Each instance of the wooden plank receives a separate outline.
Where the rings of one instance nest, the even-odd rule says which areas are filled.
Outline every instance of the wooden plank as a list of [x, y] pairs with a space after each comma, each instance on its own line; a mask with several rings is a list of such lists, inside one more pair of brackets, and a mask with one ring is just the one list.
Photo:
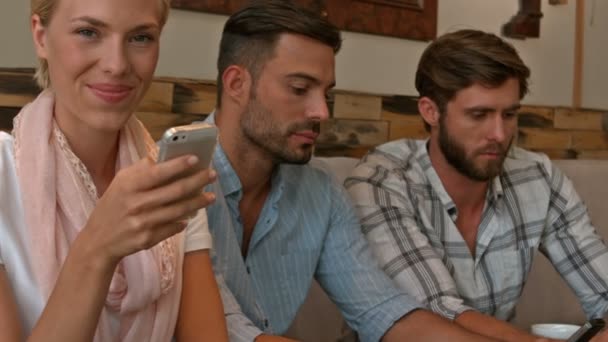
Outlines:
[[173, 103], [174, 84], [166, 82], [152, 82], [147, 92], [141, 102], [137, 110], [141, 112], [171, 112]]
[[327, 145], [340, 146], [375, 146], [387, 142], [388, 138], [389, 123], [385, 121], [347, 120], [349, 119], [331, 119], [321, 123], [321, 133], [317, 141], [319, 146]]
[[366, 146], [349, 147], [339, 146], [316, 146], [315, 149], [314, 155], [320, 157], [350, 157], [360, 159], [372, 149], [372, 147]]
[[608, 149], [604, 149], [606, 150], [584, 150], [580, 151], [578, 155], [578, 159], [608, 159]]
[[418, 107], [417, 103], [418, 101], [417, 97], [411, 96], [403, 96], [398, 95], [394, 96], [384, 96], [383, 98], [382, 107], [383, 111], [406, 114], [414, 114], [418, 113]]
[[519, 127], [528, 127], [545, 128], [549, 128], [553, 127], [554, 115], [554, 109], [551, 107], [527, 106], [522, 106], [518, 113], [518, 123]]
[[20, 109], [21, 108], [15, 107], [0, 107], [0, 130], [4, 131], [9, 132], [12, 130], [13, 126], [13, 118], [19, 113]]
[[388, 111], [383, 111], [380, 119], [390, 122], [389, 133], [389, 141], [406, 138], [413, 139], [425, 139], [429, 136], [429, 132], [426, 131], [422, 118], [417, 114], [405, 114], [395, 113]]
[[20, 107], [32, 101], [40, 91], [40, 90], [33, 79], [31, 74], [19, 72], [3, 71], [5, 72], [0, 72], [0, 106], [9, 107]]
[[206, 115], [186, 114], [167, 113], [149, 112], [138, 112], [136, 114], [149, 131], [154, 140], [158, 140], [162, 135], [166, 129], [175, 126], [191, 124], [194, 121], [201, 121], [205, 119]]
[[547, 154], [546, 155], [551, 159], [577, 159], [579, 154], [578, 152], [572, 149], [565, 149], [561, 150], [553, 149], [535, 149], [531, 151]]
[[568, 149], [572, 147], [570, 132], [561, 131], [532, 128], [520, 128], [519, 131], [517, 144], [523, 148], [532, 149]]
[[12, 68], [0, 67], [0, 74], [12, 73], [13, 74], [27, 74], [31, 76], [33, 76], [35, 72], [35, 68]]
[[608, 149], [608, 133], [604, 132], [588, 131], [571, 131], [572, 139], [572, 148], [579, 150], [599, 150]]
[[333, 118], [356, 119], [379, 120], [381, 115], [382, 107], [382, 98], [379, 96], [361, 95], [355, 94], [335, 93], [334, 95]]
[[180, 82], [175, 83], [172, 112], [179, 113], [189, 113], [206, 114], [210, 113], [215, 109], [216, 101], [216, 86], [208, 83], [185, 83]]
[[559, 129], [580, 130], [592, 130], [599, 131], [603, 130], [605, 119], [607, 115], [606, 113], [593, 111], [577, 111], [570, 109], [559, 108], [555, 111], [554, 127]]

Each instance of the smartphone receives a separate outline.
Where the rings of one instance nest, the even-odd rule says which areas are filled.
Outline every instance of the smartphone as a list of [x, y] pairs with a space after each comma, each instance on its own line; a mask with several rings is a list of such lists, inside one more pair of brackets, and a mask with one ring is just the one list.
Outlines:
[[166, 130], [158, 143], [159, 149], [158, 158], [158, 162], [164, 161], [181, 156], [190, 154], [198, 157], [199, 161], [194, 171], [197, 171], [209, 167], [213, 156], [218, 137], [218, 130], [216, 126], [206, 123], [195, 124], [173, 127]]
[[593, 319], [588, 321], [567, 340], [567, 342], [587, 342], [591, 340], [591, 338], [601, 331], [605, 327], [606, 323], [603, 319]]

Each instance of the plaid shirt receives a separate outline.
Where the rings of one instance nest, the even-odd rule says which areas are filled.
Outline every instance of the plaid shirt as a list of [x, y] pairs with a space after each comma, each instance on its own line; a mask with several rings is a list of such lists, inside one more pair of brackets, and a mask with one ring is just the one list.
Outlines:
[[545, 156], [513, 147], [505, 161], [502, 173], [490, 183], [477, 235], [475, 258], [470, 252], [455, 223], [459, 213], [431, 164], [425, 141], [399, 140], [379, 147], [364, 158], [344, 184], [354, 200], [364, 233], [372, 246], [375, 255], [386, 273], [403, 289], [441, 315], [452, 319], [470, 308], [506, 321], [513, 318], [516, 304], [520, 296], [536, 250], [540, 250], [552, 263], [575, 292], [589, 317], [601, 317], [608, 309], [608, 250], [590, 222], [586, 208], [575, 191], [571, 182]]

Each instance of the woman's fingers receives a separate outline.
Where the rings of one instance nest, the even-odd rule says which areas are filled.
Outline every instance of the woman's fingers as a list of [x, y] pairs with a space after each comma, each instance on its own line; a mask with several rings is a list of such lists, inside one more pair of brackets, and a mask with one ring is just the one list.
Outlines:
[[175, 222], [182, 221], [186, 218], [194, 216], [200, 209], [205, 207], [212, 203], [215, 197], [212, 193], [202, 193], [189, 198], [182, 199], [173, 203], [150, 210], [136, 217], [135, 221], [140, 229], [144, 230], [155, 226], [159, 226]]
[[208, 205], [211, 201], [207, 198], [206, 194], [201, 194], [193, 198], [176, 202], [165, 207], [161, 207], [156, 210], [132, 218], [128, 221], [127, 225], [136, 250], [140, 250], [150, 248], [165, 239], [184, 230], [189, 222], [189, 217], [194, 217], [200, 209]]
[[185, 156], [157, 164], [149, 158], [145, 158], [118, 173], [111, 185], [99, 201], [87, 224], [90, 230], [99, 233], [89, 234], [94, 237], [90, 244], [97, 246], [112, 259], [120, 258], [146, 248], [153, 246], [164, 239], [181, 231], [186, 227], [187, 222], [186, 218], [192, 217], [202, 208], [207, 206], [215, 200], [215, 194], [202, 192], [204, 186], [215, 180], [215, 172], [208, 170], [194, 171], [197, 157]]
[[198, 163], [198, 158], [192, 154], [175, 158], [164, 162], [156, 163], [149, 157], [144, 158], [136, 163], [131, 167], [123, 170], [119, 175], [127, 178], [126, 182], [131, 185], [130, 190], [141, 191], [152, 189], [169, 182], [181, 175], [192, 171], [193, 167]]
[[154, 221], [163, 224], [164, 222], [168, 222], [194, 216], [201, 209], [211, 204], [215, 199], [214, 193], [202, 193], [190, 198], [184, 199], [153, 211], [149, 215]]
[[[180, 178], [168, 184], [145, 192], [139, 193], [133, 201], [132, 205], [135, 213], [151, 210], [183, 199], [188, 198], [201, 194], [204, 187], [216, 180], [216, 172], [212, 170], [206, 169], [191, 175]], [[208, 197], [214, 197], [210, 193]]]

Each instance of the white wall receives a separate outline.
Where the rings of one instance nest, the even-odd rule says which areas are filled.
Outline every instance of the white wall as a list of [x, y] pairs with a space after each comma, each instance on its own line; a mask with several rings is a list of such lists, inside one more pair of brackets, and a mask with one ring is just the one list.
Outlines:
[[34, 66], [36, 62], [29, 29], [29, 1], [23, 0], [0, 0], [0, 67], [30, 67]]
[[585, 39], [584, 41], [585, 49], [582, 96], [582, 102], [585, 107], [591, 108], [608, 109], [608, 70], [608, 1], [602, 0], [586, 0], [585, 26]]
[[[427, 44], [423, 42], [345, 32], [343, 49], [337, 56], [337, 88], [385, 94], [417, 95], [412, 82], [418, 58]], [[532, 92], [524, 102], [541, 105], [571, 105], [572, 91], [575, 5], [574, 0], [565, 5], [550, 6], [547, 0], [543, 0], [542, 9], [544, 16], [541, 22], [541, 39], [511, 40], [532, 70], [531, 87]], [[218, 51], [218, 42], [226, 17], [214, 15], [173, 10], [163, 35], [161, 57], [156, 75], [163, 76], [216, 79], [215, 65]], [[475, 28], [498, 33], [500, 29], [518, 10], [518, 0], [439, 0], [438, 29], [439, 34], [462, 28]], [[19, 67], [35, 65], [27, 24], [28, 1], [18, 0], [1, 0], [0, 5], [0, 43], [4, 51], [0, 53], [0, 67]], [[608, 72], [603, 77], [593, 80], [590, 86], [596, 85], [601, 86]], [[603, 6], [608, 8], [608, 2], [596, 1]], [[597, 45], [605, 45], [596, 38]], [[608, 32], [605, 27], [599, 31]]]

